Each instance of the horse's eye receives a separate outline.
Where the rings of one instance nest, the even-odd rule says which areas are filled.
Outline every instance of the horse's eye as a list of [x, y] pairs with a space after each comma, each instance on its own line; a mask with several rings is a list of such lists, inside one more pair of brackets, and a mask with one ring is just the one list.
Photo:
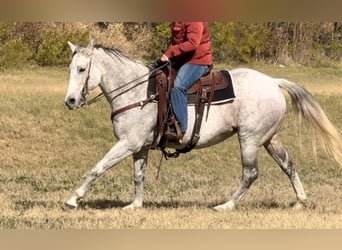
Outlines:
[[78, 73], [82, 73], [85, 72], [86, 68], [81, 66], [77, 66], [79, 67], [77, 69]]

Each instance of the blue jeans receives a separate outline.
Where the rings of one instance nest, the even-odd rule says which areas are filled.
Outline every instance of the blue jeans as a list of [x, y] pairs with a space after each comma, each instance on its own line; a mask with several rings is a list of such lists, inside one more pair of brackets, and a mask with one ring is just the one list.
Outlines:
[[185, 133], [187, 129], [188, 118], [187, 101], [187, 91], [193, 84], [196, 81], [203, 75], [208, 66], [204, 65], [186, 64], [181, 66], [174, 82], [174, 86], [171, 91], [171, 102], [173, 110], [177, 119], [180, 124], [181, 132]]

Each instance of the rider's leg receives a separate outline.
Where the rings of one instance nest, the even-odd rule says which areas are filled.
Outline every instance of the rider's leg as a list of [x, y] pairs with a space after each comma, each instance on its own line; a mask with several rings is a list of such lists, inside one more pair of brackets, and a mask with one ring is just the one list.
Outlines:
[[171, 91], [171, 101], [173, 110], [177, 119], [180, 124], [181, 131], [184, 135], [187, 129], [188, 118], [187, 103], [187, 91], [193, 84], [196, 81], [201, 77], [208, 67], [209, 66], [202, 65], [188, 64], [184, 64], [179, 70], [174, 82], [174, 86]]

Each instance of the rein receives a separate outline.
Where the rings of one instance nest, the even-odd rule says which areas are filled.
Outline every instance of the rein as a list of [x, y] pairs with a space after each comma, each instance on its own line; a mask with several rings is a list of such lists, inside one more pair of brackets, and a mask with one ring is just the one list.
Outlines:
[[[144, 100], [128, 105], [117, 110], [112, 112], [111, 116], [111, 120], [118, 114], [128, 110], [139, 106], [143, 107], [148, 103], [153, 101], [159, 94], [160, 93], [156, 93], [156, 94], [150, 96]], [[108, 94], [111, 94], [141, 79], [147, 76], [151, 75], [155, 72], [165, 67], [169, 62], [166, 62], [166, 63], [154, 69], [143, 75], [142, 75], [135, 79], [109, 92]], [[82, 90], [82, 99], [86, 100], [85, 99], [88, 94], [88, 83], [90, 76], [90, 70], [92, 59], [92, 57], [89, 64], [87, 79], [86, 77], [86, 79], [84, 87]], [[96, 96], [88, 101], [83, 102], [80, 107], [87, 106], [88, 106], [98, 101], [104, 96], [104, 95], [103, 91]], [[134, 88], [139, 85], [147, 81], [141, 81], [141, 82], [131, 88]]]

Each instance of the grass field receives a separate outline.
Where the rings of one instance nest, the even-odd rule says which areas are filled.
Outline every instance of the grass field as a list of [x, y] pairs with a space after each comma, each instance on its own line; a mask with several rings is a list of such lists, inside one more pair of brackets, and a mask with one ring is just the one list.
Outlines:
[[[161, 153], [156, 151], [151, 152], [145, 187], [145, 208], [134, 211], [125, 211], [120, 208], [132, 200], [133, 186], [131, 159], [127, 159], [101, 177], [92, 187], [82, 203], [82, 209], [74, 211], [62, 211], [63, 204], [80, 184], [84, 181], [85, 175], [93, 166], [111, 147], [115, 142], [109, 117], [110, 113], [109, 106], [104, 100], [86, 108], [70, 112], [63, 103], [68, 81], [67, 69], [54, 68], [36, 68], [21, 70], [0, 72], [0, 228], [205, 228], [315, 228], [342, 228], [342, 168], [334, 162], [322, 151], [321, 147], [317, 147], [317, 160], [313, 155], [310, 131], [303, 130], [300, 147], [299, 130], [290, 106], [281, 136], [294, 160], [308, 196], [307, 208], [299, 211], [293, 210], [291, 206], [295, 201], [295, 195], [287, 178], [263, 150], [260, 154], [260, 177], [241, 201], [236, 210], [224, 213], [213, 212], [212, 207], [227, 200], [236, 189], [240, 181], [241, 173], [239, 149], [235, 136], [220, 145], [183, 155], [176, 159], [163, 162], [160, 178], [156, 179]], [[326, 112], [331, 121], [341, 130], [342, 126], [342, 68], [313, 68], [299, 67], [281, 68], [273, 66], [253, 65], [253, 67], [273, 76], [287, 78], [303, 86], [312, 93]], [[201, 156], [202, 152], [211, 153], [209, 158]]]

